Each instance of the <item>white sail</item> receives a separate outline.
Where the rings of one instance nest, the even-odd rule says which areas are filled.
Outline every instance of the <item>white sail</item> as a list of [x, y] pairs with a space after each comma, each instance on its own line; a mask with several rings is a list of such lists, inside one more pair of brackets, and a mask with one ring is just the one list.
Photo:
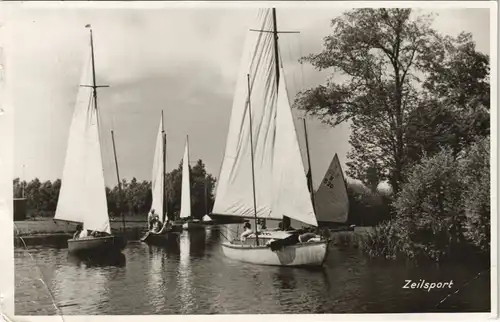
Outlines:
[[183, 158], [182, 177], [181, 203], [180, 218], [186, 218], [191, 216], [191, 201], [190, 182], [189, 159], [189, 142], [187, 139]]
[[[91, 87], [79, 87], [75, 108], [70, 128], [67, 149], [55, 219], [77, 222], [82, 222], [85, 229], [110, 233], [110, 226], [107, 207], [103, 169], [99, 138], [98, 117], [93, 100], [93, 95]], [[88, 55], [81, 79], [81, 85], [92, 85], [91, 55]]]
[[296, 132], [292, 113], [288, 97], [283, 70], [281, 69], [281, 78], [279, 83], [277, 108], [276, 127], [276, 137], [274, 153], [273, 176], [273, 213], [288, 217], [310, 225], [317, 226], [316, 218], [308, 189], [306, 176], [304, 174], [304, 167]]
[[[252, 113], [252, 132], [254, 159], [255, 196], [257, 207], [257, 218], [283, 218], [272, 213], [272, 176], [276, 126], [275, 122], [277, 97], [276, 92], [276, 81], [273, 35], [269, 33], [262, 33], [249, 31], [241, 64], [241, 69], [237, 81], [227, 139], [225, 152], [216, 192], [216, 199], [212, 213], [216, 214], [249, 217], [254, 217], [254, 196], [252, 188], [252, 167], [248, 103], [249, 99], [248, 76], [250, 74], [251, 94], [250, 101]], [[263, 21], [257, 29], [271, 30], [270, 12], [266, 11]]]
[[349, 202], [346, 187], [342, 170], [337, 154], [336, 153], [328, 169], [318, 190], [315, 194], [316, 212], [317, 220], [321, 222], [330, 222], [343, 223], [347, 221], [349, 209]]
[[163, 215], [163, 211], [165, 191], [163, 175], [164, 166], [166, 161], [165, 157], [163, 139], [163, 118], [161, 118], [157, 136], [156, 140], [156, 144], [153, 164], [152, 175], [152, 202], [151, 209], [154, 209], [156, 214], [157, 214], [161, 217]]

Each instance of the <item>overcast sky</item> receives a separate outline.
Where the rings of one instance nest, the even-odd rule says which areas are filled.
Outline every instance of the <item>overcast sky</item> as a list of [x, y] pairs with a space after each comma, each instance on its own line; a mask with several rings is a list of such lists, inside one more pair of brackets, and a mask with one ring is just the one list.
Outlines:
[[[90, 22], [94, 30], [97, 82], [112, 86], [99, 91], [103, 158], [106, 184], [113, 186], [116, 182], [110, 132], [114, 128], [120, 172], [123, 178], [150, 179], [155, 140], [161, 110], [164, 110], [168, 142], [168, 170], [178, 166], [183, 152], [186, 134], [190, 139], [190, 154], [192, 161], [202, 158], [209, 172], [218, 177], [224, 150], [234, 89], [246, 33], [257, 12], [255, 8], [170, 8], [150, 10], [70, 8], [69, 2], [60, 7], [42, 8], [18, 4], [4, 11], [4, 25], [9, 36], [6, 48], [8, 92], [14, 107], [14, 175], [28, 180], [37, 177], [43, 180], [60, 178], [66, 153], [67, 137], [77, 92], [85, 47], [88, 43], [88, 30], [83, 27]], [[329, 72], [320, 73], [305, 65], [302, 70], [297, 60], [300, 56], [321, 51], [323, 39], [330, 31], [330, 20], [348, 9], [344, 4], [344, 8], [278, 8], [278, 28], [282, 30], [299, 30], [301, 34], [285, 34], [280, 37], [289, 94], [292, 98], [297, 91], [323, 83]], [[345, 125], [334, 128], [309, 119], [308, 126], [314, 180], [317, 187], [335, 152], [343, 165], [347, 161], [349, 126]], [[471, 32], [480, 51], [489, 53], [490, 25], [489, 9], [455, 9], [431, 10], [439, 15], [435, 20], [434, 27], [442, 33], [455, 36], [461, 31]], [[297, 122], [301, 146], [304, 151], [302, 123]]]

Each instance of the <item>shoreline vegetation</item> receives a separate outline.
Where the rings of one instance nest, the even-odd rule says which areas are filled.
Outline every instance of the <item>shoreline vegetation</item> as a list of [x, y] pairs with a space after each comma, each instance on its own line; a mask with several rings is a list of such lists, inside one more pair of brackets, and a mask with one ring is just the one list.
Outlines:
[[[299, 92], [295, 98], [294, 107], [330, 126], [348, 122], [351, 130], [346, 176], [353, 180], [346, 181], [350, 206], [348, 224], [357, 226], [354, 232], [337, 232], [332, 235], [334, 245], [357, 247], [370, 257], [391, 260], [431, 261], [438, 262], [453, 260], [469, 261], [472, 256], [489, 261], [490, 246], [490, 57], [478, 51], [471, 34], [463, 32], [455, 37], [441, 35], [432, 28], [433, 17], [420, 15], [410, 9], [353, 9], [332, 20], [331, 34], [325, 37], [322, 52], [302, 57], [300, 62], [311, 64], [316, 70], [331, 70], [331, 74], [344, 76], [341, 83], [333, 77], [325, 84]], [[134, 178], [129, 182], [122, 180], [123, 195], [119, 196], [117, 187], [106, 188], [109, 213], [146, 214], [151, 204], [151, 182], [139, 182]], [[37, 179], [27, 182], [14, 181], [14, 197], [20, 197], [24, 189], [32, 217], [44, 217], [55, 210], [61, 180], [41, 182]], [[206, 172], [204, 163], [200, 160], [191, 170], [192, 180], [193, 217], [198, 218], [211, 211], [214, 201], [215, 178]], [[175, 214], [180, 208], [180, 201], [182, 164], [167, 175], [168, 210]], [[208, 207], [205, 206], [204, 184], [208, 184]], [[117, 217], [112, 225], [121, 225], [121, 218]]]
[[[362, 246], [365, 253], [374, 258], [442, 261], [455, 259], [469, 261], [471, 255], [480, 255], [488, 260], [490, 248], [490, 56], [477, 50], [472, 34], [461, 31], [456, 37], [443, 35], [433, 28], [434, 17], [411, 9], [380, 9], [350, 9], [331, 21], [331, 33], [325, 37], [322, 51], [301, 58], [301, 62], [309, 64], [317, 70], [330, 70], [331, 76], [326, 83], [298, 93], [294, 103], [295, 107], [331, 126], [347, 122], [351, 130], [349, 141], [352, 150], [348, 153], [347, 176], [361, 182], [372, 191], [372, 195], [382, 200], [382, 215]], [[382, 194], [378, 187], [382, 184], [390, 186], [390, 193]]]

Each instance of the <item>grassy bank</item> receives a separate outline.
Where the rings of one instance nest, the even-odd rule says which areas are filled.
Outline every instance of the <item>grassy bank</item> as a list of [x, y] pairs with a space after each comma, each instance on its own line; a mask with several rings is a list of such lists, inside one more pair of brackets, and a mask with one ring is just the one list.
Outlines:
[[[74, 233], [76, 226], [76, 224], [61, 222], [56, 222], [51, 219], [45, 218], [35, 219], [37, 220], [14, 221], [14, 236], [23, 236], [42, 235], [51, 234]], [[146, 222], [142, 217], [132, 216], [128, 218], [126, 216], [126, 228], [135, 228], [146, 227]], [[111, 219], [111, 227], [112, 231], [122, 231], [123, 225], [121, 218]]]

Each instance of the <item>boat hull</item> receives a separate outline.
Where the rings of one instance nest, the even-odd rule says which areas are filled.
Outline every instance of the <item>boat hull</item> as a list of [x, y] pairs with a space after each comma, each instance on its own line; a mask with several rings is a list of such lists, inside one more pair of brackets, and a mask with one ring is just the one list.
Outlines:
[[182, 229], [185, 230], [189, 231], [196, 230], [200, 230], [205, 228], [205, 225], [201, 222], [195, 222], [187, 221], [189, 222], [185, 222], [182, 226]]
[[125, 248], [126, 244], [125, 239], [121, 236], [106, 236], [102, 237], [86, 237], [78, 239], [68, 239], [68, 251], [73, 254], [105, 255], [112, 253], [120, 252]]
[[320, 241], [316, 242], [309, 242], [286, 246], [280, 250], [273, 252], [268, 246], [259, 246], [244, 244], [238, 244], [227, 242], [222, 243], [223, 253], [229, 258], [240, 261], [259, 265], [278, 266], [307, 267], [318, 267], [323, 265], [326, 259], [328, 247], [328, 241]]
[[178, 243], [179, 234], [180, 233], [171, 231], [166, 233], [162, 234], [147, 233], [141, 240], [143, 242], [150, 245], [155, 245], [160, 246], [169, 245], [173, 243]]

